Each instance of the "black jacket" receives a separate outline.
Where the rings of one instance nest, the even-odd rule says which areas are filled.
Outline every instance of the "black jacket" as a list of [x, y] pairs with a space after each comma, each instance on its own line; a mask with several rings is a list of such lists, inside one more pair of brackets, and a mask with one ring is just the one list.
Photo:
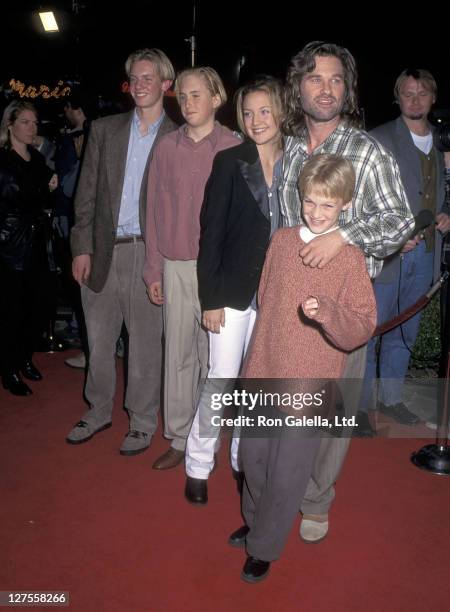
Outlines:
[[268, 196], [265, 180], [256, 145], [249, 141], [220, 152], [215, 157], [210, 177], [205, 188], [205, 195], [200, 217], [201, 229], [198, 269], [199, 294], [202, 310], [207, 310], [228, 307], [244, 311], [250, 304], [257, 289], [270, 238], [270, 226]]
[[[74, 209], [73, 202], [79, 177], [81, 166], [86, 148], [90, 126], [89, 120], [85, 120], [82, 130], [73, 131], [63, 135], [58, 140], [54, 157], [55, 161], [55, 171], [58, 177], [58, 186], [54, 193], [54, 216], [67, 216], [71, 227], [74, 221]], [[75, 145], [75, 138], [78, 136], [84, 136], [80, 157], [78, 158]], [[69, 181], [70, 186], [66, 185]], [[68, 194], [72, 191], [71, 195]]]
[[31, 146], [29, 150], [31, 157], [29, 163], [24, 160], [13, 150], [4, 148], [0, 150], [0, 263], [9, 269], [16, 270], [26, 270], [30, 268], [38, 248], [40, 254], [44, 253], [46, 234], [46, 226], [49, 220], [43, 210], [49, 205], [49, 191], [48, 184], [53, 173], [46, 165], [44, 157]]

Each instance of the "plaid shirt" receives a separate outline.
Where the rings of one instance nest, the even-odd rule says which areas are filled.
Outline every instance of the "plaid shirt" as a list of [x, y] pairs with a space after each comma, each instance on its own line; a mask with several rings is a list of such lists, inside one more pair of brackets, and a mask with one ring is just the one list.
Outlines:
[[[326, 153], [339, 155], [349, 160], [353, 164], [356, 175], [356, 183], [352, 206], [346, 211], [342, 211], [339, 220], [341, 234], [348, 243], [358, 246], [363, 250], [369, 275], [373, 278], [380, 273], [383, 263], [382, 259], [396, 251], [406, 241], [414, 226], [414, 221], [401, 180], [397, 163], [391, 154], [365, 132], [341, 123], [319, 147], [314, 150], [314, 154]], [[285, 142], [285, 150], [283, 162], [283, 180], [280, 190], [280, 205], [284, 226], [291, 226], [301, 224], [301, 205], [297, 185], [298, 177], [303, 166], [310, 156], [307, 149], [308, 143], [306, 129], [300, 137], [286, 137]]]

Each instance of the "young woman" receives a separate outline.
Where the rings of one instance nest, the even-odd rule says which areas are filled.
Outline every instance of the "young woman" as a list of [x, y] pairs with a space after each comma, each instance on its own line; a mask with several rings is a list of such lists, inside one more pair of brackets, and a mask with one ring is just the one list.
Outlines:
[[57, 185], [56, 175], [46, 166], [44, 158], [32, 145], [37, 132], [37, 111], [29, 102], [15, 100], [6, 107], [0, 126], [0, 282], [2, 287], [0, 301], [0, 326], [1, 332], [0, 363], [3, 386], [16, 395], [30, 395], [32, 390], [22, 381], [21, 375], [33, 381], [43, 378], [31, 361], [36, 342], [45, 324], [45, 316], [48, 311], [49, 265], [47, 251], [47, 228], [48, 218], [43, 209], [49, 208], [48, 195]]
[[[214, 453], [217, 447], [219, 431], [211, 429], [210, 394], [218, 379], [234, 379], [238, 376], [243, 356], [249, 341], [256, 315], [256, 293], [270, 236], [279, 227], [279, 211], [277, 187], [281, 177], [282, 149], [281, 122], [283, 118], [282, 87], [278, 81], [269, 76], [242, 87], [237, 93], [237, 114], [239, 126], [246, 136], [245, 142], [216, 155], [211, 175], [207, 184], [200, 220], [201, 224], [200, 248], [197, 268], [203, 324], [209, 333], [209, 367], [208, 380], [202, 391], [186, 448], [186, 466], [187, 478], [185, 494], [189, 502], [203, 504], [207, 502], [207, 479], [214, 465]], [[232, 448], [232, 467], [238, 471], [237, 444], [234, 438]]]

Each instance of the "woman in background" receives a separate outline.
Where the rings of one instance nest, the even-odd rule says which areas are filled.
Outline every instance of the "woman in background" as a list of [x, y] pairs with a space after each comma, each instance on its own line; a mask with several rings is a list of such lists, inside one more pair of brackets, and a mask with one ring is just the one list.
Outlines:
[[32, 356], [40, 333], [45, 325], [50, 274], [47, 246], [48, 242], [48, 216], [44, 210], [49, 207], [49, 194], [57, 187], [57, 178], [45, 163], [45, 159], [32, 145], [37, 133], [38, 122], [36, 109], [30, 102], [15, 100], [5, 108], [0, 126], [0, 280], [1, 286], [0, 309], [0, 367], [3, 386], [15, 395], [29, 395], [33, 392], [22, 380], [21, 375], [32, 381], [41, 380], [42, 376], [32, 362]]

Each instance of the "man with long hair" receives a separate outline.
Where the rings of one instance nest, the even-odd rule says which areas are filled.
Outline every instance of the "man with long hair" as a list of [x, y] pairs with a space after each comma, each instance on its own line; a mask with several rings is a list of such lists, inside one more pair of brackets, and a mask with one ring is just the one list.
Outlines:
[[[357, 246], [364, 252], [369, 275], [374, 279], [382, 267], [382, 259], [394, 252], [405, 242], [412, 229], [413, 219], [401, 181], [399, 169], [392, 155], [360, 128], [357, 92], [357, 72], [354, 58], [348, 50], [335, 44], [316, 41], [307, 44], [292, 60], [287, 75], [286, 98], [287, 115], [283, 126], [287, 134], [285, 150], [283, 181], [280, 205], [284, 226], [292, 226], [301, 223], [300, 199], [297, 189], [297, 180], [303, 165], [314, 154], [335, 154], [346, 158], [353, 164], [356, 175], [356, 186], [352, 205], [341, 214], [339, 228], [317, 237], [302, 248], [300, 254], [304, 264], [321, 268], [327, 265], [347, 243]], [[318, 542], [326, 536], [328, 531], [328, 512], [334, 497], [334, 486], [349, 447], [350, 437], [323, 437], [315, 465], [301, 508], [303, 514], [300, 535], [307, 542]], [[365, 370], [366, 345], [350, 353], [343, 378], [351, 381], [344, 393], [347, 414], [356, 412], [360, 391], [360, 383]]]

